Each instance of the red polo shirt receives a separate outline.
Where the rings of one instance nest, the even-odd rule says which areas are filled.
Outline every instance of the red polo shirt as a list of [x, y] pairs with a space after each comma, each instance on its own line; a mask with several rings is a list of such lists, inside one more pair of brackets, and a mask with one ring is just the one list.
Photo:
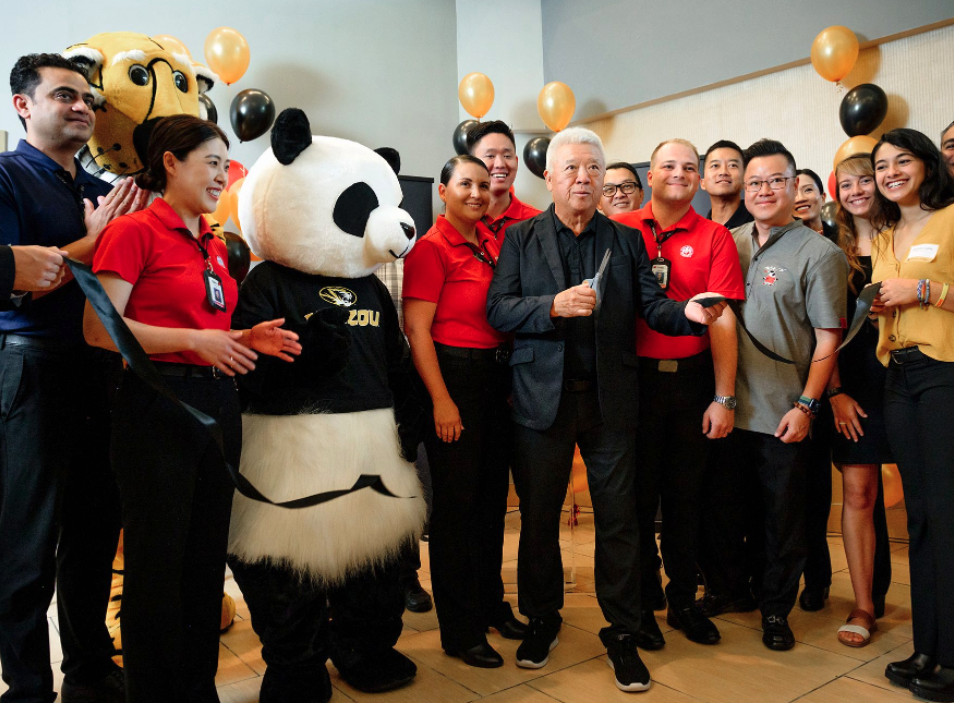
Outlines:
[[[495, 348], [506, 340], [506, 336], [489, 326], [486, 316], [487, 293], [494, 271], [490, 264], [479, 260], [464, 238], [442, 214], [431, 229], [417, 242], [405, 261], [403, 288], [403, 297], [422, 300], [438, 304], [430, 333], [434, 341], [450, 346], [472, 348]], [[481, 223], [477, 225], [477, 234], [480, 248], [487, 259], [496, 263], [501, 245]]]
[[[147, 209], [115, 219], [103, 230], [94, 256], [93, 269], [95, 273], [112, 272], [133, 285], [123, 316], [148, 325], [171, 328], [228, 330], [238, 297], [237, 282], [228, 274], [226, 246], [214, 236], [205, 218], [200, 218], [200, 237], [208, 252], [213, 270], [222, 280], [227, 312], [219, 312], [208, 303], [204, 279], [205, 261], [197, 242], [176, 212], [161, 198], [157, 198]], [[150, 355], [153, 360], [209, 366], [207, 362], [192, 351]]]
[[[733, 238], [725, 227], [701, 217], [690, 207], [688, 212], [674, 225], [664, 230], [655, 222], [657, 234], [665, 240], [662, 245], [662, 256], [671, 262], [668, 297], [675, 300], [685, 300], [704, 292], [717, 293], [731, 299], [744, 299], [745, 292], [739, 257]], [[700, 353], [710, 348], [709, 335], [672, 337], [653, 331], [642, 318], [638, 318], [636, 338], [638, 355], [658, 359], [680, 359]], [[641, 231], [650, 260], [656, 258], [659, 248], [648, 223], [654, 221], [651, 201], [639, 210], [614, 216], [614, 220]]]
[[500, 244], [502, 242], [507, 228], [511, 225], [532, 218], [541, 213], [541, 211], [524, 203], [515, 197], [513, 186], [510, 190], [511, 203], [508, 208], [498, 217], [492, 220], [489, 216], [485, 216], [482, 221], [495, 236]]

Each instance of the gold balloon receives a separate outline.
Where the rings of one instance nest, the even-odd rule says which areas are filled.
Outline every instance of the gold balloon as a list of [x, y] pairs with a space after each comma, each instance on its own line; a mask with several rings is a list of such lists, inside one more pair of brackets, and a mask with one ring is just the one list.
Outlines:
[[244, 177], [234, 182], [228, 191], [230, 202], [230, 210], [233, 223], [234, 222], [239, 233], [241, 233], [242, 229], [239, 218], [239, 200], [240, 192], [244, 184]]
[[877, 143], [876, 139], [872, 137], [864, 135], [851, 137], [840, 146], [835, 155], [833, 168], [837, 171], [837, 166], [845, 159], [855, 154], [872, 152]]
[[538, 95], [537, 105], [539, 113], [543, 121], [551, 130], [558, 132], [564, 129], [569, 123], [575, 111], [575, 97], [572, 90], [564, 83], [556, 81], [546, 84]]
[[848, 75], [855, 64], [859, 53], [859, 44], [857, 38], [851, 30], [843, 26], [833, 26], [827, 28], [817, 35], [812, 45], [811, 52], [811, 61], [816, 72], [828, 81], [835, 82], [839, 81]]
[[211, 216], [218, 224], [225, 225], [231, 214], [231, 199], [227, 190], [223, 190], [220, 194], [216, 208]]
[[465, 76], [460, 82], [458, 92], [460, 103], [468, 113], [478, 119], [487, 114], [492, 106], [495, 96], [493, 84], [485, 74], [474, 72]]
[[882, 466], [882, 475], [885, 507], [892, 507], [900, 503], [903, 499], [903, 492], [902, 481], [896, 464], [886, 464]]
[[211, 32], [205, 40], [205, 55], [206, 63], [210, 69], [218, 75], [220, 79], [229, 86], [239, 80], [247, 70], [250, 60], [250, 53], [248, 44], [244, 37], [237, 31], [228, 27], [219, 27]]
[[191, 59], [191, 54], [182, 41], [170, 35], [156, 35], [151, 38], [158, 43], [164, 48], [174, 53], [184, 54]]

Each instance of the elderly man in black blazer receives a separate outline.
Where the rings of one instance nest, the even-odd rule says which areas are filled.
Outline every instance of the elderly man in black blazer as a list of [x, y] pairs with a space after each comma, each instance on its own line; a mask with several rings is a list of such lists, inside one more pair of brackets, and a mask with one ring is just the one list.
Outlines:
[[[668, 300], [659, 283], [665, 262], [648, 260], [641, 234], [597, 212], [605, 171], [605, 157], [599, 136], [583, 128], [568, 128], [552, 139], [547, 156], [546, 182], [554, 203], [545, 212], [508, 229], [488, 296], [487, 311], [491, 326], [516, 335], [510, 363], [513, 369], [513, 416], [516, 423], [513, 475], [520, 502], [522, 520], [518, 567], [520, 612], [530, 618], [530, 631], [516, 654], [519, 667], [542, 668], [557, 641], [563, 603], [563, 576], [559, 539], [559, 523], [576, 443], [586, 463], [596, 529], [595, 576], [597, 597], [609, 626], [600, 631], [620, 690], [637, 691], [649, 689], [650, 677], [637, 652], [635, 638], [640, 626], [640, 583], [635, 474], [638, 383], [634, 320], [641, 313], [651, 328], [669, 335], [699, 334], [723, 312], [724, 302], [705, 308], [698, 302]], [[590, 283], [608, 250], [608, 263], [594, 288]]]

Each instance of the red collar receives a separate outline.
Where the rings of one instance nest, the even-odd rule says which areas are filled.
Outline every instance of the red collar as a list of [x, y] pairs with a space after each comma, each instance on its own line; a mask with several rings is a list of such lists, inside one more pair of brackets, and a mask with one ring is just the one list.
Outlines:
[[[149, 212], [160, 221], [160, 223], [168, 229], [190, 232], [186, 227], [183, 221], [176, 211], [162, 198], [158, 196], [148, 208]], [[199, 216], [199, 230], [200, 238], [204, 240], [214, 235], [210, 226], [205, 217]]]
[[[670, 227], [659, 232], [661, 234], [664, 232], [691, 231], [702, 218], [697, 214], [691, 205], [688, 210], [680, 220]], [[648, 222], [656, 222], [652, 209], [652, 200], [635, 213], [636, 218], [648, 228]]]
[[[449, 221], [443, 214], [438, 216], [435, 225], [438, 231], [451, 246], [469, 246], [470, 244], [454, 226]], [[481, 222], [477, 222], [476, 231], [479, 243], [486, 239], [493, 240], [494, 238], [493, 233]]]

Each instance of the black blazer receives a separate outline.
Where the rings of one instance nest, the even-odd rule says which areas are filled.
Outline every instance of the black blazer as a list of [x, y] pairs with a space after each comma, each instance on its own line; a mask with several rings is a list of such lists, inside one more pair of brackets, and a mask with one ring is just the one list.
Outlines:
[[[564, 370], [564, 321], [549, 314], [555, 296], [566, 288], [552, 205], [546, 212], [508, 228], [487, 298], [488, 322], [497, 330], [515, 333], [514, 349], [510, 361], [513, 371], [513, 419], [520, 424], [538, 430], [547, 430], [554, 422], [563, 390]], [[607, 248], [613, 251], [604, 275], [603, 296], [595, 317], [598, 388], [603, 421], [610, 430], [634, 430], [638, 416], [638, 383], [635, 332], [637, 313], [641, 313], [652, 329], [670, 335], [702, 335], [706, 328], [685, 318], [686, 303], [669, 300], [653, 275], [641, 233], [596, 213], [596, 260], [600, 262]]]

